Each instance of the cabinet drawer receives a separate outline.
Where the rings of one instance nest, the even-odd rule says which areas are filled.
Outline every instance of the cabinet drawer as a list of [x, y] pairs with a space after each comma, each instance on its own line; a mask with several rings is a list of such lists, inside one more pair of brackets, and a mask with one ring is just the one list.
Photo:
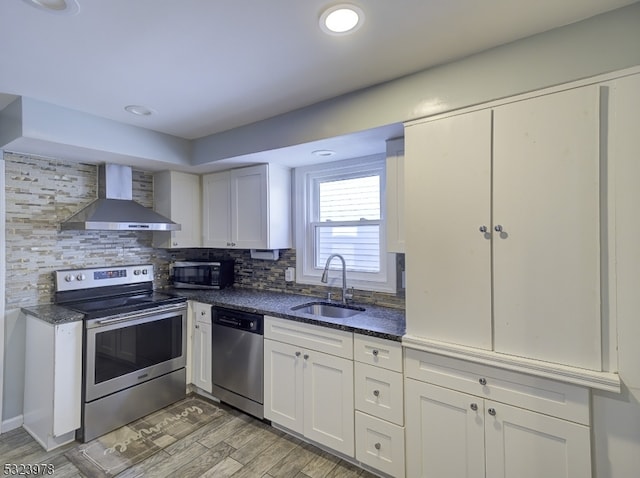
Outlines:
[[405, 348], [405, 369], [407, 377], [497, 401], [514, 405], [530, 410], [583, 424], [589, 425], [589, 390], [579, 386], [505, 370], [468, 361], [443, 356], [413, 349]]
[[379, 419], [356, 411], [355, 416], [356, 440], [356, 459], [365, 464], [394, 477], [405, 477], [404, 428]]
[[361, 363], [355, 362], [355, 408], [361, 411], [394, 423], [400, 426], [404, 425], [403, 401], [403, 377], [401, 373]]
[[264, 337], [270, 339], [322, 352], [349, 359], [353, 359], [353, 334], [350, 332], [283, 319], [267, 316], [265, 316], [264, 329]]
[[196, 322], [211, 324], [211, 306], [212, 305], [198, 302], [192, 302], [192, 306], [194, 313], [194, 318]]
[[402, 348], [401, 343], [381, 338], [354, 334], [354, 359], [357, 361], [381, 367], [398, 372], [402, 372]]

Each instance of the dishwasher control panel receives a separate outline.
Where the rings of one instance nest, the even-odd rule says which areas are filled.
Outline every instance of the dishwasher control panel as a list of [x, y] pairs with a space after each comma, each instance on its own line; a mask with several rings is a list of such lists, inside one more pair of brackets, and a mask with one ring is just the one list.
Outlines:
[[212, 308], [212, 323], [262, 335], [263, 333], [263, 315], [242, 311], [214, 306]]

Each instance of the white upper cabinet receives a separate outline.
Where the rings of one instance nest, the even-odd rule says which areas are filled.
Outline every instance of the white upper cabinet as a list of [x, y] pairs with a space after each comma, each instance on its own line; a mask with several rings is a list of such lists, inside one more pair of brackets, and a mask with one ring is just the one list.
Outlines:
[[494, 328], [495, 351], [601, 371], [600, 274], [600, 102], [599, 87], [594, 85], [501, 106], [494, 110], [493, 205]]
[[406, 290], [407, 333], [437, 340], [487, 349], [491, 349], [491, 245], [490, 234], [481, 232], [480, 227], [491, 228], [491, 110], [484, 110], [410, 126], [405, 131], [405, 146], [406, 150], [405, 175], [407, 226]]
[[248, 249], [278, 249], [291, 247], [291, 193], [290, 170], [273, 164], [262, 164], [255, 166], [205, 175], [203, 177], [203, 243], [204, 247]]
[[193, 174], [171, 171], [162, 171], [154, 174], [154, 210], [181, 225], [181, 231], [157, 231], [153, 233], [153, 246], [161, 248], [189, 248], [202, 246], [202, 225], [200, 176]]
[[600, 90], [595, 84], [477, 111], [411, 125], [406, 129], [407, 255], [407, 332], [411, 335], [518, 356], [601, 371], [600, 272]]
[[398, 138], [387, 141], [386, 172], [386, 218], [387, 252], [405, 253], [405, 226], [404, 222], [405, 218], [404, 191], [404, 138]]

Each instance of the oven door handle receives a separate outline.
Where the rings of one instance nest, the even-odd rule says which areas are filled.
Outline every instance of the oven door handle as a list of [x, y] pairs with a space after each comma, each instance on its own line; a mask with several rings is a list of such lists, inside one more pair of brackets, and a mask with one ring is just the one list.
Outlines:
[[122, 322], [128, 322], [136, 319], [159, 314], [160, 313], [182, 310], [186, 308], [184, 304], [179, 304], [160, 308], [156, 308], [135, 314], [128, 314], [125, 316], [116, 317], [107, 319], [96, 320], [95, 324], [100, 326], [114, 324]]

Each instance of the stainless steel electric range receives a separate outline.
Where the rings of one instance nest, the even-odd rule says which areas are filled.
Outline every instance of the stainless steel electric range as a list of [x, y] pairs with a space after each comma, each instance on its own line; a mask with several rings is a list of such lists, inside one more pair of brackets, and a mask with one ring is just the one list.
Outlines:
[[82, 425], [77, 434], [79, 440], [86, 442], [181, 399], [186, 396], [186, 299], [153, 291], [153, 264], [56, 271], [56, 303], [84, 314], [83, 345], [83, 380]]

